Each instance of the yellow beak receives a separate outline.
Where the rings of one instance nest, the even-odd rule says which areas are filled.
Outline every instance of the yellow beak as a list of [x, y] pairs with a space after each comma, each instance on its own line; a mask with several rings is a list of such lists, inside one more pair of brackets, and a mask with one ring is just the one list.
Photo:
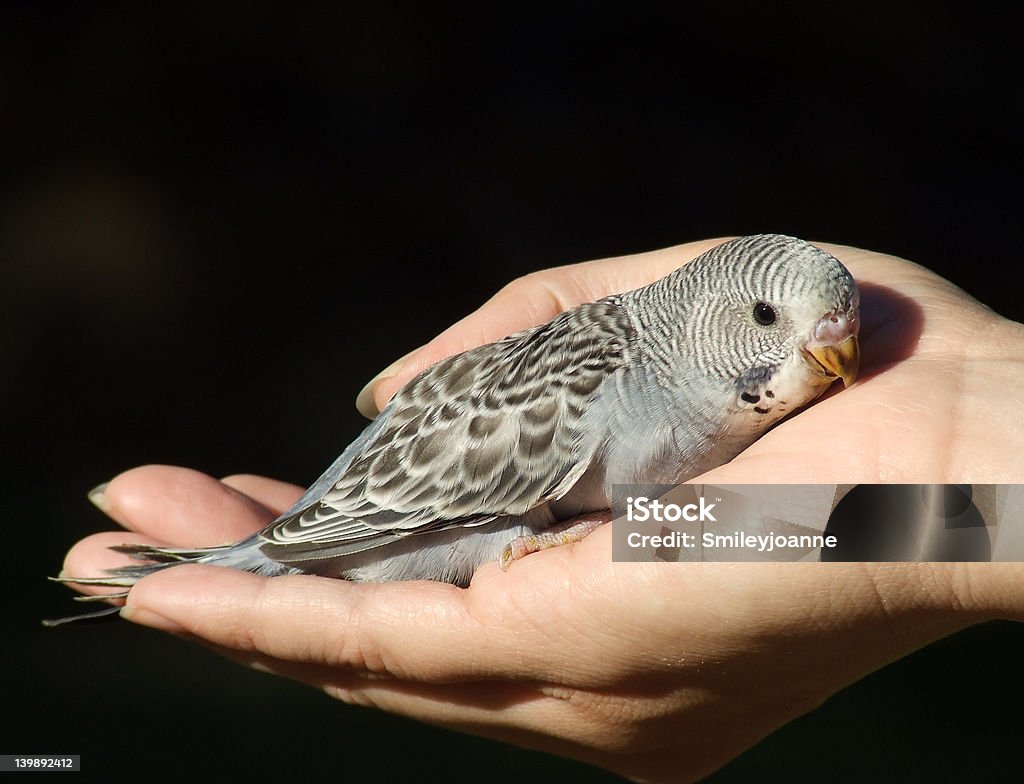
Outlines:
[[828, 379], [841, 378], [845, 387], [849, 387], [856, 379], [859, 367], [859, 344], [856, 336], [851, 335], [837, 345], [810, 346], [806, 348], [806, 354], [810, 357], [809, 361], [818, 366], [817, 370]]

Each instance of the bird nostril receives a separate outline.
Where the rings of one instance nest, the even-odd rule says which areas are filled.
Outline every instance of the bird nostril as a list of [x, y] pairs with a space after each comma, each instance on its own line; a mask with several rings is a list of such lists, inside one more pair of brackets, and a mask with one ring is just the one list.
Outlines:
[[846, 313], [839, 311], [824, 314], [819, 321], [814, 330], [814, 338], [823, 343], [838, 342], [854, 333], [854, 321]]

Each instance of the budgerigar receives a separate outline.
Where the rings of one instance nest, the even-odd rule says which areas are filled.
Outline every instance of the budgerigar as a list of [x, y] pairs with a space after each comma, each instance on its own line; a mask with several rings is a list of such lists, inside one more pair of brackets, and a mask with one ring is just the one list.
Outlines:
[[118, 549], [148, 563], [109, 570], [108, 577], [67, 581], [128, 587], [147, 574], [185, 562], [221, 565], [271, 576], [299, 572], [360, 581], [427, 579], [466, 585], [479, 564], [521, 552], [511, 545], [584, 513], [608, 509], [612, 484], [679, 483], [730, 460], [782, 418], [818, 397], [837, 377], [850, 384], [858, 371], [859, 293], [852, 276], [836, 258], [802, 240], [772, 234], [745, 237], [721, 244], [651, 285], [570, 309], [547, 323], [441, 361], [406, 384], [380, 414], [288, 511], [257, 534], [233, 545], [189, 550], [127, 545]]

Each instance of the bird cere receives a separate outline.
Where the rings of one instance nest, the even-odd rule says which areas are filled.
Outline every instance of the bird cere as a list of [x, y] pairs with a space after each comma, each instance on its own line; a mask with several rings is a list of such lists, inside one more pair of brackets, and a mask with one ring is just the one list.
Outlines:
[[66, 582], [127, 588], [148, 574], [186, 562], [219, 565], [270, 576], [303, 573], [360, 581], [427, 579], [467, 585], [478, 565], [497, 559], [504, 567], [528, 553], [581, 538], [611, 517], [608, 511], [613, 484], [678, 484], [730, 460], [780, 420], [814, 400], [836, 379], [852, 384], [858, 369], [859, 294], [852, 276], [836, 258], [804, 241], [781, 235], [756, 235], [725, 242], [652, 284], [564, 311], [549, 322], [443, 360], [412, 379], [291, 508], [257, 534], [232, 545], [192, 550], [127, 544], [114, 549], [142, 562], [108, 570], [102, 577], [59, 578]]

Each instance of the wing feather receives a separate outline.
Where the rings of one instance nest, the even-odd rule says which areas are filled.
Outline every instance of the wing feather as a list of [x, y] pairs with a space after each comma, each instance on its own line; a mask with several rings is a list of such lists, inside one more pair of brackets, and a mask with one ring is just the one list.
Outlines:
[[580, 431], [582, 415], [600, 394], [603, 382], [626, 365], [633, 330], [616, 297], [568, 310], [549, 323], [443, 360], [407, 383], [364, 435], [362, 444], [345, 452], [351, 457], [332, 466], [337, 475], [319, 500], [307, 499], [303, 508], [293, 509], [262, 532], [264, 552], [278, 560], [334, 556], [378, 546], [410, 534], [456, 526], [478, 525], [502, 516], [523, 515], [540, 504], [562, 497], [588, 468], [598, 445]]

